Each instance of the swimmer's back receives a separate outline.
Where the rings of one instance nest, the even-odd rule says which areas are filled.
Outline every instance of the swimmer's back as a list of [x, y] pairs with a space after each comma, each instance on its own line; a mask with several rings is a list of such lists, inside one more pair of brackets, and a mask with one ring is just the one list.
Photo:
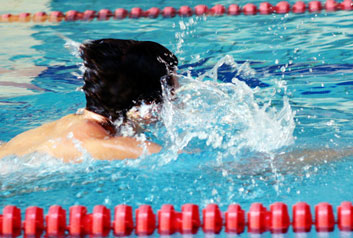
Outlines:
[[81, 115], [72, 114], [50, 123], [45, 124], [37, 128], [25, 132], [17, 136], [7, 143], [0, 147], [0, 158], [11, 155], [22, 156], [35, 152], [44, 153], [63, 160], [66, 162], [74, 160], [80, 157], [86, 151], [93, 157], [97, 159], [102, 159], [111, 160], [115, 159], [136, 158], [140, 156], [143, 152], [144, 145], [150, 153], [154, 153], [159, 152], [160, 147], [153, 143], [147, 142], [142, 145], [135, 138], [123, 137], [112, 137], [108, 131], [102, 127], [98, 121], [86, 116], [92, 112], [87, 112]]

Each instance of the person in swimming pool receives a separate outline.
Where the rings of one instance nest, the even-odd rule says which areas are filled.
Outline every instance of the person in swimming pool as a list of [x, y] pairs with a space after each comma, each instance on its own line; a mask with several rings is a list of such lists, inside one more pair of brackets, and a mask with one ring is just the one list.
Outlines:
[[160, 152], [161, 146], [149, 141], [141, 142], [133, 137], [125, 137], [119, 134], [114, 123], [117, 119], [125, 123], [133, 123], [141, 119], [136, 112], [141, 104], [159, 104], [163, 103], [161, 80], [165, 82], [169, 90], [173, 90], [178, 85], [174, 75], [178, 62], [177, 57], [166, 48], [156, 42], [113, 39], [101, 39], [83, 43], [80, 47], [80, 55], [84, 62], [85, 70], [83, 75], [84, 83], [83, 90], [86, 97], [86, 108], [78, 111], [76, 114], [68, 115], [58, 120], [25, 132], [15, 137], [7, 143], [0, 146], [0, 158], [10, 155], [21, 156], [36, 152], [45, 153], [65, 161], [71, 161], [81, 157], [84, 149], [94, 158], [108, 160], [132, 158], [137, 158], [146, 151], [148, 154]]

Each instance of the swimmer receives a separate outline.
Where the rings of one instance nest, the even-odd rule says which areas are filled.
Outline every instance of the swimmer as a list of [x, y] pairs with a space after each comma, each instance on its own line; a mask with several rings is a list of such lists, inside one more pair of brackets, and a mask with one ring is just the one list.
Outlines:
[[[124, 123], [136, 124], [133, 128], [138, 128], [137, 121], [141, 122], [144, 118], [138, 118], [136, 111], [143, 104], [154, 104], [159, 105], [163, 102], [161, 81], [163, 79], [169, 89], [172, 90], [178, 85], [174, 75], [178, 62], [176, 56], [163, 46], [155, 42], [112, 39], [102, 39], [83, 43], [80, 47], [80, 55], [84, 62], [85, 70], [83, 75], [84, 83], [83, 89], [86, 99], [86, 107], [75, 114], [65, 116], [58, 120], [41, 126], [18, 135], [7, 143], [0, 145], [0, 158], [11, 155], [22, 156], [36, 152], [48, 154], [67, 162], [80, 158], [83, 154], [82, 149], [96, 159], [109, 160], [115, 160], [131, 158], [137, 158], [145, 152], [149, 154], [156, 153], [161, 150], [161, 146], [149, 141], [142, 142], [133, 137], [129, 137], [119, 134], [114, 122], [118, 120]], [[147, 123], [152, 118], [146, 118]]]

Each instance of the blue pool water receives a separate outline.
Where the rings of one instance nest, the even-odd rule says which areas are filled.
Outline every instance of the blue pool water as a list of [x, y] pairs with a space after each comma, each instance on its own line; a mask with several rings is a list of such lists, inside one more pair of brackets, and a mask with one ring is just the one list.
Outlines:
[[[17, 134], [63, 116], [85, 106], [84, 94], [76, 89], [83, 85], [80, 76], [80, 61], [64, 48], [65, 41], [58, 37], [57, 32], [79, 43], [87, 39], [119, 38], [157, 41], [173, 51], [179, 59], [179, 73], [182, 86], [177, 93], [178, 99], [165, 105], [160, 123], [150, 127], [146, 133], [147, 138], [163, 145], [163, 152], [133, 161], [95, 161], [87, 154], [81, 164], [64, 164], [57, 160], [40, 155], [32, 155], [25, 158], [7, 158], [0, 161], [0, 208], [10, 203], [22, 208], [35, 205], [48, 209], [50, 205], [57, 204], [67, 208], [75, 204], [85, 205], [92, 209], [95, 204], [103, 204], [110, 208], [122, 202], [136, 207], [142, 204], [149, 204], [156, 210], [164, 203], [174, 204], [178, 210], [185, 203], [196, 203], [202, 207], [209, 203], [218, 203], [223, 211], [231, 203], [240, 203], [245, 210], [254, 202], [261, 202], [267, 206], [276, 201], [282, 201], [290, 206], [299, 201], [305, 201], [312, 205], [325, 201], [337, 206], [342, 201], [352, 199], [353, 145], [352, 101], [353, 73], [352, 13], [342, 11], [333, 13], [273, 15], [266, 16], [200, 17], [163, 19], [113, 20], [108, 21], [47, 23], [43, 24], [0, 24], [2, 46], [0, 68], [13, 71], [0, 74], [0, 141], [8, 141]], [[194, 1], [143, 2], [129, 1], [117, 6], [109, 1], [52, 1], [47, 4], [48, 9], [64, 11], [124, 7], [128, 9], [137, 6], [144, 8], [187, 5], [193, 6], [199, 3]], [[229, 1], [205, 2], [210, 6], [217, 3], [230, 4]], [[17, 82], [12, 87], [4, 82]], [[178, 154], [181, 149], [187, 153]]]

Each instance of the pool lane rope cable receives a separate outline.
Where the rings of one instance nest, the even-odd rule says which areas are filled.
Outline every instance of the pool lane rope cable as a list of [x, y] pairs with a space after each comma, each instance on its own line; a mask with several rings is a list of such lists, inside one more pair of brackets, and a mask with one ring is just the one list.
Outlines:
[[27, 13], [21, 13], [17, 15], [11, 14], [4, 14], [0, 16], [0, 22], [28, 22], [32, 21], [37, 22], [43, 22], [48, 21], [52, 22], [69, 21], [89, 21], [94, 19], [103, 20], [108, 20], [112, 18], [117, 19], [131, 18], [136, 19], [143, 17], [150, 18], [156, 18], [160, 16], [166, 18], [170, 18], [178, 16], [184, 17], [199, 16], [205, 15], [210, 16], [238, 15], [241, 14], [247, 15], [266, 14], [285, 14], [291, 12], [296, 13], [315, 12], [319, 12], [323, 10], [330, 12], [341, 10], [349, 11], [353, 10], [353, 4], [352, 0], [345, 0], [339, 3], [334, 0], [328, 0], [323, 4], [319, 1], [312, 1], [306, 4], [302, 1], [297, 2], [291, 6], [287, 1], [282, 1], [273, 6], [268, 2], [264, 2], [260, 3], [259, 7], [251, 3], [246, 4], [242, 7], [236, 4], [232, 4], [226, 7], [224, 5], [218, 4], [209, 9], [206, 5], [198, 5], [193, 8], [186, 6], [182, 6], [178, 9], [168, 6], [162, 9], [155, 7], [145, 10], [138, 7], [133, 8], [129, 11], [123, 8], [118, 8], [113, 12], [107, 9], [103, 9], [97, 12], [92, 10], [87, 10], [83, 12], [72, 10], [68, 11], [65, 13], [58, 11], [53, 11], [49, 13], [39, 12], [33, 14]]
[[109, 209], [102, 205], [95, 206], [92, 213], [88, 215], [86, 206], [76, 205], [69, 208], [69, 224], [66, 224], [66, 210], [57, 205], [51, 206], [45, 217], [42, 208], [33, 206], [26, 209], [25, 218], [21, 222], [21, 210], [15, 206], [5, 206], [0, 217], [0, 235], [6, 237], [17, 237], [23, 233], [24, 237], [40, 237], [44, 233], [49, 237], [61, 237], [65, 235], [81, 237], [86, 235], [103, 237], [109, 235], [111, 230], [115, 236], [130, 236], [134, 230], [136, 235], [141, 236], [151, 235], [157, 231], [160, 235], [171, 235], [177, 232], [183, 234], [196, 234], [200, 228], [206, 233], [217, 234], [223, 230], [227, 233], [240, 234], [244, 232], [246, 227], [249, 233], [261, 234], [268, 231], [275, 234], [285, 234], [291, 226], [294, 232], [310, 232], [314, 224], [316, 232], [332, 232], [337, 224], [340, 231], [353, 231], [353, 206], [351, 202], [342, 202], [337, 209], [337, 217], [335, 218], [332, 205], [328, 203], [320, 203], [315, 206], [314, 220], [309, 205], [304, 202], [298, 202], [292, 208], [292, 219], [290, 218], [286, 203], [276, 202], [271, 205], [269, 210], [260, 203], [253, 203], [247, 213], [237, 204], [231, 204], [223, 214], [217, 204], [208, 204], [202, 211], [202, 220], [200, 219], [199, 208], [196, 204], [186, 204], [181, 207], [181, 212], [176, 211], [173, 206], [169, 204], [163, 205], [156, 215], [150, 205], [141, 205], [135, 211], [135, 219], [133, 219], [133, 210], [131, 206], [125, 205], [117, 205], [114, 210], [113, 222], [111, 219], [111, 213]]

